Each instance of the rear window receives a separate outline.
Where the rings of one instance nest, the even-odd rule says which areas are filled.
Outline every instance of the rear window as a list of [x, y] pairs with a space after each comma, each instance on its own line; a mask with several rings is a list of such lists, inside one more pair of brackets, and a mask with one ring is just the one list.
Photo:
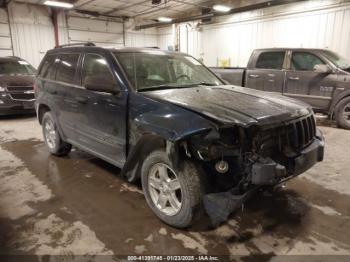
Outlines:
[[61, 54], [59, 57], [56, 80], [59, 81], [71, 84], [75, 84], [76, 82], [75, 75], [80, 54]]
[[260, 55], [256, 64], [256, 68], [265, 69], [282, 69], [284, 61], [285, 53], [286, 52], [266, 52], [261, 54]]

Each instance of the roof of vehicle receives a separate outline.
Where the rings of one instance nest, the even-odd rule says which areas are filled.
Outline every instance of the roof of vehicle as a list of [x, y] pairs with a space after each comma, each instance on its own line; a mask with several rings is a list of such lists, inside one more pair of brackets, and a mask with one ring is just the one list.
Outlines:
[[125, 53], [149, 53], [172, 54], [182, 54], [187, 55], [184, 53], [172, 51], [164, 50], [154, 47], [131, 47], [111, 48], [107, 48], [95, 46], [76, 46], [68, 47], [70, 46], [65, 46], [63, 47], [59, 47], [52, 49], [47, 52], [50, 54], [75, 52], [88, 51], [92, 51], [90, 52], [101, 50], [108, 50], [112, 52]]
[[316, 48], [292, 48], [284, 47], [282, 48], [263, 48], [253, 50], [255, 51], [285, 51], [289, 50], [296, 51], [332, 51], [328, 49]]

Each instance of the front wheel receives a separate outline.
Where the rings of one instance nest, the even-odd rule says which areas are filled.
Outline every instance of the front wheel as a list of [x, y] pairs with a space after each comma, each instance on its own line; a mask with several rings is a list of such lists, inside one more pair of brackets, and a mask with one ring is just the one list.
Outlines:
[[345, 129], [350, 129], [350, 97], [346, 97], [339, 102], [335, 109], [335, 115], [336, 121], [338, 126]]
[[42, 122], [42, 127], [44, 138], [45, 143], [47, 146], [51, 154], [59, 156], [63, 156], [68, 154], [71, 150], [72, 146], [69, 144], [63, 141], [57, 129], [57, 127], [53, 117], [50, 111], [49, 111], [44, 114]]
[[202, 200], [204, 189], [199, 168], [193, 163], [187, 160], [183, 161], [178, 169], [174, 168], [165, 151], [158, 150], [151, 153], [144, 161], [141, 172], [141, 177], [143, 190], [147, 203], [154, 213], [164, 222], [174, 227], [183, 228], [190, 226], [195, 219], [199, 217], [202, 212]]

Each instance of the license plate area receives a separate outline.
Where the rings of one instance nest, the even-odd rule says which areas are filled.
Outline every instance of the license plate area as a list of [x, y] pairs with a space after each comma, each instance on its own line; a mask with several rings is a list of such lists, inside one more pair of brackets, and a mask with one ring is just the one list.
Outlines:
[[22, 104], [24, 109], [34, 109], [34, 103], [32, 101], [28, 102], [30, 101], [26, 102], [23, 102]]

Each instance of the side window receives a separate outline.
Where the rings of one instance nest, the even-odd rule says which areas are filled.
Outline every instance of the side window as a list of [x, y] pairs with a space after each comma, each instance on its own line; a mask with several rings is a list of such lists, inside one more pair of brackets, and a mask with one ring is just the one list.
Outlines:
[[324, 63], [321, 59], [314, 55], [310, 53], [302, 52], [293, 52], [291, 62], [292, 69], [298, 71], [313, 71], [315, 66], [315, 65], [320, 64], [324, 64]]
[[41, 67], [39, 75], [43, 78], [45, 78], [53, 80], [55, 79], [55, 75], [56, 71], [55, 62], [59, 61], [56, 59], [56, 55], [49, 55], [47, 56], [46, 56]]
[[75, 79], [75, 75], [77, 67], [78, 60], [79, 58], [79, 54], [61, 54], [59, 58], [59, 63], [57, 71], [56, 80], [72, 84], [76, 83]]
[[105, 58], [97, 54], [86, 54], [84, 60], [82, 74], [82, 85], [88, 89], [92, 89], [98, 91], [107, 91], [112, 89], [115, 81], [113, 76], [110, 70], [108, 63]]
[[274, 69], [281, 70], [283, 66], [285, 56], [285, 52], [267, 52], [260, 54], [256, 64], [256, 68], [265, 69]]
[[120, 53], [122, 54], [118, 54], [117, 57], [121, 64], [123, 69], [132, 85], [135, 86], [135, 70], [134, 59], [134, 55], [131, 53]]

